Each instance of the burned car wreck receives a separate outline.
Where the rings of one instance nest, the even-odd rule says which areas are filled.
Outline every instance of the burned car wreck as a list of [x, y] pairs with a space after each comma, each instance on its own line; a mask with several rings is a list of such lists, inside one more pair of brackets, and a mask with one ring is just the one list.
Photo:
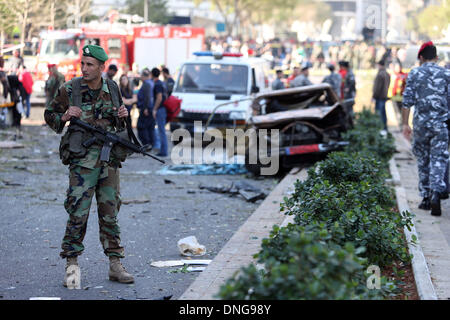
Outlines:
[[[325, 158], [328, 152], [339, 150], [348, 143], [342, 140], [341, 134], [352, 127], [352, 107], [354, 100], [339, 101], [329, 84], [320, 84], [267, 92], [256, 95], [252, 102], [253, 114], [250, 118], [248, 124], [258, 132], [264, 129], [264, 135], [257, 134], [258, 139], [267, 139], [267, 157], [273, 156], [273, 150], [271, 132], [278, 132], [279, 136], [275, 150], [279, 157], [280, 169], [288, 169], [294, 167], [307, 165]], [[265, 165], [264, 152], [260, 153], [261, 142], [256, 140], [248, 143], [245, 153], [245, 161], [247, 170], [256, 174], [260, 174], [260, 169]], [[254, 158], [258, 159], [255, 164]], [[269, 129], [279, 129], [275, 131]]]

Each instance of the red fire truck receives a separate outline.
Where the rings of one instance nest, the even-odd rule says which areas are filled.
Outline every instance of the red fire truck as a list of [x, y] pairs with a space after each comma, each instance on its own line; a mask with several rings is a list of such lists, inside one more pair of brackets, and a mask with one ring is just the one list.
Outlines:
[[80, 29], [71, 29], [45, 32], [41, 34], [41, 38], [34, 78], [34, 93], [43, 93], [46, 80], [48, 76], [47, 63], [57, 64], [59, 71], [69, 80], [75, 76], [81, 76], [81, 50], [85, 44], [96, 44], [102, 46], [110, 58], [106, 63], [106, 68], [111, 64], [117, 65], [120, 73], [131, 71], [137, 72], [145, 67], [151, 68], [157, 66], [164, 65], [173, 70], [177, 69], [183, 61], [191, 57], [193, 52], [203, 50], [205, 33], [203, 28], [164, 26], [138, 26], [131, 29], [124, 28], [102, 28], [84, 27]]

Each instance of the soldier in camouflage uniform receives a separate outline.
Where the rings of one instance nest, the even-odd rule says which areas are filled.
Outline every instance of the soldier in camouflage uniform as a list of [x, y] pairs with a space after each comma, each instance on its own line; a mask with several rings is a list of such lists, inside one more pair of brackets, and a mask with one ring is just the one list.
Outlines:
[[417, 158], [419, 177], [419, 193], [424, 198], [418, 208], [431, 211], [431, 215], [441, 216], [440, 199], [448, 197], [444, 180], [444, 175], [449, 157], [448, 148], [448, 133], [446, 121], [449, 113], [447, 100], [449, 96], [450, 75], [448, 71], [436, 64], [437, 59], [436, 48], [432, 42], [426, 42], [420, 49], [418, 55], [420, 66], [412, 70], [409, 74], [403, 96], [403, 107], [402, 111], [403, 125], [403, 133], [408, 140], [412, 134], [408, 123], [410, 107], [415, 106], [413, 118], [413, 152]]
[[65, 82], [65, 78], [63, 74], [62, 74], [57, 70], [57, 66], [54, 64], [48, 64], [49, 76], [45, 84], [46, 103], [46, 107], [51, 102], [60, 86]]
[[[123, 283], [130, 283], [135, 282], [133, 276], [127, 272], [121, 264], [119, 258], [124, 258], [124, 250], [120, 243], [120, 229], [118, 224], [117, 217], [121, 203], [119, 184], [119, 173], [120, 161], [115, 159], [112, 152], [109, 163], [99, 160], [101, 145], [94, 144], [88, 148], [84, 156], [70, 158], [69, 175], [69, 186], [64, 206], [69, 215], [65, 235], [62, 242], [62, 251], [59, 256], [67, 259], [66, 274], [63, 285], [67, 286], [68, 268], [72, 265], [78, 266], [77, 257], [84, 251], [83, 240], [85, 235], [90, 207], [95, 192], [97, 202], [99, 221], [100, 240], [105, 253], [110, 259], [109, 279]], [[57, 133], [61, 133], [65, 125], [72, 117], [76, 117], [90, 124], [98, 126], [110, 132], [115, 132], [115, 119], [123, 119], [128, 116], [128, 112], [124, 104], [118, 109], [112, 103], [111, 92], [106, 80], [101, 77], [105, 61], [109, 58], [101, 47], [93, 45], [88, 45], [83, 48], [83, 56], [81, 62], [83, 75], [80, 86], [81, 102], [81, 108], [74, 104], [73, 80], [66, 82], [59, 88], [55, 97], [47, 107], [44, 114], [46, 123]]]

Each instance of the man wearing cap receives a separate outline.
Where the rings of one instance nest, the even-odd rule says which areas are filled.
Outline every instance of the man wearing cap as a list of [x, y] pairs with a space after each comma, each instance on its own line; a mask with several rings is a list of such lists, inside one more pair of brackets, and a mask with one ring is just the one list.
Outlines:
[[343, 100], [350, 100], [346, 104], [351, 115], [353, 116], [353, 109], [354, 101], [356, 94], [356, 85], [355, 76], [351, 69], [348, 61], [339, 61], [340, 68], [339, 73], [342, 78], [341, 93], [340, 98]]
[[[95, 192], [97, 203], [100, 239], [105, 255], [109, 257], [110, 262], [109, 279], [123, 283], [133, 283], [135, 278], [124, 269], [119, 259], [124, 257], [124, 249], [120, 244], [120, 229], [118, 224], [117, 217], [121, 202], [119, 187], [119, 175], [120, 161], [114, 157], [113, 151], [108, 162], [99, 160], [102, 146], [95, 143], [85, 149], [84, 155], [75, 154], [71, 152], [72, 142], [69, 134], [70, 149], [69, 166], [69, 186], [64, 206], [69, 215], [65, 235], [62, 242], [60, 257], [67, 259], [66, 272], [63, 285], [68, 286], [69, 271], [74, 267], [79, 269], [77, 258], [84, 251], [83, 240], [85, 235], [90, 207]], [[108, 57], [102, 47], [94, 45], [86, 45], [83, 49], [83, 55], [81, 59], [82, 79], [76, 78], [63, 84], [58, 90], [54, 98], [47, 107], [44, 114], [46, 123], [57, 133], [62, 133], [66, 122], [75, 117], [92, 125], [98, 126], [110, 132], [116, 132], [119, 123], [128, 116], [128, 112], [124, 104], [118, 108], [113, 105], [112, 92], [119, 89], [114, 87], [101, 77]], [[81, 107], [75, 105], [75, 100], [81, 96]], [[75, 92], [75, 83], [79, 84], [79, 93]]]
[[325, 77], [324, 78], [322, 82], [330, 84], [337, 97], [339, 98], [340, 94], [340, 89], [342, 81], [341, 75], [335, 72], [335, 66], [331, 63], [327, 65], [327, 67], [331, 73]]
[[46, 106], [51, 102], [60, 86], [65, 82], [65, 77], [58, 70], [56, 64], [48, 64], [49, 77], [48, 78], [45, 84], [46, 104]]
[[307, 62], [306, 62], [302, 64], [301, 70], [299, 75], [290, 83], [290, 87], [300, 87], [305, 86], [312, 85], [312, 82], [308, 79], [309, 73], [310, 64]]
[[284, 84], [282, 81], [284, 75], [282, 70], [276, 70], [276, 79], [273, 81], [272, 86], [272, 90], [280, 90], [285, 88]]
[[[450, 74], [448, 70], [437, 65], [437, 49], [431, 41], [422, 45], [418, 53], [418, 58], [420, 62], [420, 66], [410, 71], [403, 96], [402, 123], [404, 137], [410, 139], [413, 134], [413, 152], [417, 159], [419, 178], [419, 191], [423, 199], [418, 208], [425, 210], [431, 210], [431, 214], [435, 216], [441, 216], [440, 200], [448, 197], [444, 180], [444, 175], [448, 161], [448, 132], [446, 123], [449, 117], [448, 102], [449, 98]], [[414, 105], [413, 130], [408, 125], [410, 110]]]

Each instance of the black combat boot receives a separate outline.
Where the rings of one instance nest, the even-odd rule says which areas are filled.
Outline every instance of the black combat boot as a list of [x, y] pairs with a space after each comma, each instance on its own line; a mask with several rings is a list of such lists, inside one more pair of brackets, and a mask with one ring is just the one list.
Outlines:
[[419, 205], [418, 208], [424, 210], [429, 210], [431, 209], [431, 205], [429, 197], [424, 197], [422, 201]]
[[433, 192], [431, 199], [431, 215], [436, 216], [441, 216], [441, 212], [440, 197], [440, 193], [438, 192]]

